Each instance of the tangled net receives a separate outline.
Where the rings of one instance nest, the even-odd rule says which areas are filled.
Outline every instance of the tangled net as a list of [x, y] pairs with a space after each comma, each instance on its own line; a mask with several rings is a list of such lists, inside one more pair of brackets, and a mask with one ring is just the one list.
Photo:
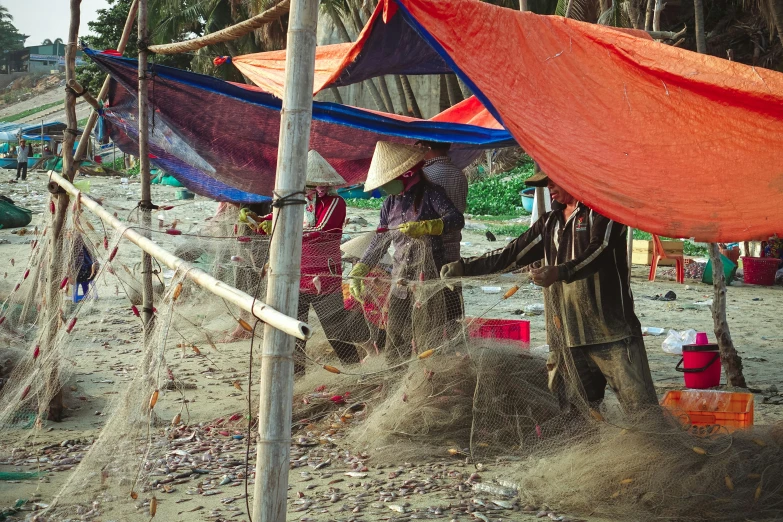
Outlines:
[[[487, 321], [505, 297], [529, 304], [543, 298], [516, 273], [460, 280], [461, 299], [453, 300], [453, 289], [438, 279], [426, 243], [413, 244], [405, 279], [392, 276], [387, 256], [365, 278], [366, 300], [360, 304], [347, 293], [347, 273], [374, 232], [350, 225], [348, 237], [325, 237], [304, 254], [312, 276], [303, 281], [300, 317], [315, 327], [316, 335], [294, 356], [301, 373], [295, 378], [294, 445], [309, 448], [318, 430], [337, 436], [340, 445], [362, 453], [372, 463], [507, 458], [507, 481], [525, 503], [555, 507], [565, 511], [637, 520], [773, 520], [783, 516], [783, 426], [758, 426], [751, 431], [704, 430], [692, 434], [687, 417], [661, 408], [630, 417], [608, 399], [599, 413], [589, 409], [567, 349], [561, 353], [569, 370], [564, 383], [571, 408], [566, 412], [548, 388], [546, 355], [528, 350], [519, 320]], [[76, 207], [69, 209], [63, 236], [63, 263], [49, 274], [49, 221], [30, 234], [31, 255], [2, 309], [2, 332], [18, 362], [0, 391], [0, 463], [47, 474], [67, 470], [70, 476], [37, 520], [149, 518], [150, 508], [178, 486], [201, 496], [234, 485], [239, 493], [223, 500], [242, 502], [245, 484], [253, 484], [256, 414], [254, 382], [262, 335], [256, 320], [190, 282], [182, 269], [176, 273], [155, 265], [156, 313], [145, 344], [139, 311], [141, 273], [138, 252], [96, 218]], [[177, 223], [177, 209], [156, 214], [160, 226], [147, 231], [157, 241], [226, 283], [264, 299], [269, 238], [255, 235], [237, 221], [237, 209], [228, 209], [205, 222]], [[83, 410], [98, 411], [99, 430], [92, 444], [60, 443], [47, 431], [61, 401], [67, 416], [84, 418]], [[410, 309], [410, 356], [388, 358], [389, 318], [397, 305]], [[73, 283], [83, 278], [84, 255], [97, 263], [86, 299], [73, 303]], [[158, 506], [160, 519], [178, 520], [178, 506], [171, 502]], [[550, 331], [548, 341], [553, 352], [564, 344]], [[59, 291], [47, 296], [50, 280], [61, 282]], [[140, 228], [132, 211], [128, 226]], [[481, 287], [500, 287], [496, 295]], [[129, 209], [115, 208], [123, 218]], [[254, 332], [241, 328], [239, 318]]]

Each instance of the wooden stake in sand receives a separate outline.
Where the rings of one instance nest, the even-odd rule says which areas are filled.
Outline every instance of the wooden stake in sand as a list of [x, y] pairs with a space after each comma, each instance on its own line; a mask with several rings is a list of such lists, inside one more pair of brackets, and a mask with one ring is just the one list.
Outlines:
[[[718, 243], [709, 243], [709, 252], [712, 265], [712, 273], [714, 292], [712, 311], [714, 326], [714, 331], [719, 347], [721, 361], [727, 377], [728, 384], [739, 387], [747, 387], [742, 370], [742, 362], [734, 346], [727, 321], [726, 308], [726, 283], [723, 265]], [[704, 32], [704, 17], [702, 0], [694, 0], [696, 23], [696, 36], [698, 52], [706, 55], [706, 38]]]
[[[284, 314], [295, 316], [298, 303], [302, 243], [305, 177], [311, 125], [318, 4], [318, 0], [292, 0], [287, 42], [286, 77], [281, 119], [275, 192], [275, 215], [269, 256], [270, 268], [268, 278], [267, 303]], [[257, 522], [278, 522], [286, 519], [287, 494], [293, 394], [293, 359], [294, 339], [266, 323], [264, 330], [260, 382], [259, 427], [252, 521]]]
[[[148, 107], [147, 46], [149, 38], [147, 24], [148, 12], [147, 8], [148, 0], [138, 0], [138, 39], [139, 43], [138, 64], [138, 111], [139, 133], [139, 150], [141, 193], [141, 199], [139, 207], [142, 231], [145, 237], [150, 238], [151, 216], [152, 207], [151, 196], [149, 149]], [[143, 250], [142, 255], [142, 316], [144, 327], [145, 346], [149, 338], [152, 328], [151, 322], [153, 315], [152, 257]]]
[[[49, 249], [48, 284], [46, 290], [46, 308], [44, 312], [46, 333], [41, 350], [54, 350], [60, 312], [59, 301], [60, 282], [64, 267], [62, 230], [69, 202], [68, 195], [60, 191], [51, 195], [54, 213], [49, 240]], [[72, 89], [66, 87], [65, 106], [67, 127], [64, 132], [63, 153], [63, 173], [67, 178], [72, 180], [75, 174], [73, 147], [77, 133], [76, 94]], [[65, 64], [66, 82], [75, 79], [75, 61], [80, 20], [80, 0], [70, 0], [71, 16], [65, 54]], [[63, 409], [62, 392], [59, 381], [58, 369], [50, 357], [53, 366], [47, 369], [47, 394], [51, 396], [48, 410], [48, 420], [59, 422], [62, 418]]]

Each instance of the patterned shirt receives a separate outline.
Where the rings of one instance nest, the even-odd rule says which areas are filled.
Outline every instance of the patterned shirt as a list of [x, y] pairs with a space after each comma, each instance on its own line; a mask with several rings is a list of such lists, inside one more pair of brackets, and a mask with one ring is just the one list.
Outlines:
[[[429, 181], [443, 188], [446, 194], [459, 212], [464, 214], [467, 204], [468, 182], [463, 172], [453, 164], [450, 158], [446, 156], [441, 156], [424, 161], [423, 173]], [[443, 234], [442, 238], [445, 252], [445, 262], [457, 261], [460, 257], [461, 228]]]
[[[401, 299], [407, 298], [407, 290], [403, 283], [397, 284], [398, 280], [414, 281], [437, 278], [441, 267], [446, 263], [442, 236], [424, 236], [419, 239], [414, 239], [394, 229], [407, 222], [442, 219], [444, 224], [443, 234], [460, 229], [465, 225], [463, 215], [454, 205], [441, 187], [421, 181], [409, 190], [399, 195], [387, 197], [381, 209], [379, 228], [389, 228], [388, 232], [379, 233], [375, 235], [360, 262], [372, 267], [378, 264], [382, 257], [388, 250], [391, 244], [394, 248], [392, 276], [393, 281], [392, 294]], [[413, 207], [418, 194], [422, 195], [417, 209]]]
[[21, 146], [21, 145], [17, 147], [17, 162], [20, 163], [27, 162], [28, 160], [28, 149], [27, 145]]
[[627, 226], [611, 220], [580, 202], [571, 216], [566, 217], [561, 209], [544, 214], [530, 229], [505, 247], [477, 257], [463, 260], [465, 275], [472, 276], [513, 270], [526, 266], [535, 261], [543, 259], [546, 266], [556, 266], [558, 270], [558, 282], [544, 289], [546, 306], [547, 336], [562, 329], [567, 347], [575, 347], [613, 342], [632, 336], [641, 336], [641, 325], [635, 313], [627, 260]]

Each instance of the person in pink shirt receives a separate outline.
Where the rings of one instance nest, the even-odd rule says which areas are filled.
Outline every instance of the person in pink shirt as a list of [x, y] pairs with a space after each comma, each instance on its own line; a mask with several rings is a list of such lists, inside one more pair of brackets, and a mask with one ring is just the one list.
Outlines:
[[[298, 318], [302, 321], [307, 321], [311, 306], [318, 316], [322, 329], [335, 353], [342, 363], [358, 363], [360, 359], [355, 345], [345, 340], [355, 334], [348, 326], [348, 314], [343, 300], [342, 287], [342, 265], [340, 245], [346, 214], [346, 203], [333, 189], [346, 183], [333, 167], [316, 151], [311, 150], [308, 155], [304, 221]], [[296, 348], [300, 355], [295, 355], [295, 373], [304, 373], [304, 357], [305, 341], [297, 340]], [[273, 233], [272, 214], [264, 217], [259, 226], [259, 231], [268, 234]]]

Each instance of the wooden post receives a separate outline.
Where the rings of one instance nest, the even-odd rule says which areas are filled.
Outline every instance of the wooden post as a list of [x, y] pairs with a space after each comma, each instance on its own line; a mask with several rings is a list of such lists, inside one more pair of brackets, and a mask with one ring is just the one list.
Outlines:
[[[151, 195], [149, 149], [148, 144], [148, 102], [147, 53], [148, 35], [147, 21], [148, 17], [148, 0], [138, 0], [138, 40], [139, 44], [138, 63], [138, 108], [140, 179], [141, 185], [141, 201], [139, 207], [142, 231], [145, 237], [150, 238], [151, 214]], [[148, 253], [142, 251], [142, 316], [144, 327], [145, 346], [151, 333], [151, 322], [153, 315], [152, 258]]]
[[707, 54], [706, 43], [706, 39], [704, 21], [704, 17], [703, 0], [694, 0], [695, 22], [695, 32], [697, 48], [697, 52], [704, 54]]
[[[292, 0], [288, 31], [285, 88], [282, 107], [275, 193], [277, 199], [290, 202], [275, 209], [274, 231], [270, 246], [267, 303], [284, 314], [293, 316], [297, 313], [302, 247], [303, 200], [312, 111], [318, 0]], [[293, 359], [294, 339], [266, 323], [264, 331], [260, 376], [259, 426], [253, 512], [252, 521], [257, 522], [279, 522], [286, 520], [286, 513], [293, 392]]]
[[[75, 154], [75, 161], [79, 162], [83, 159], [87, 149], [86, 140], [92, 132], [97, 121], [98, 115], [96, 111], [91, 111], [89, 118], [83, 130], [77, 150]], [[136, 17], [138, 5], [138, 0], [134, 0], [129, 9], [129, 13], [119, 42], [117, 47], [117, 51], [122, 54], [126, 48]], [[107, 75], [98, 96], [98, 101], [104, 100], [108, 94], [110, 83], [110, 76]]]
[[633, 235], [634, 229], [631, 227], [627, 227], [627, 253], [628, 261], [627, 259], [629, 274], [633, 273], [632, 272], [632, 268], [633, 262], [632, 264], [633, 248]]
[[[43, 345], [44, 350], [53, 351], [58, 328], [60, 309], [59, 302], [60, 298], [59, 289], [64, 267], [63, 252], [63, 236], [62, 231], [69, 202], [69, 196], [65, 193], [60, 192], [50, 195], [55, 208], [49, 239], [49, 252], [48, 281], [46, 288], [46, 302], [45, 315], [47, 328]], [[76, 97], [73, 91], [67, 87], [65, 95], [65, 107], [67, 127], [64, 132], [63, 149], [63, 174], [71, 179], [75, 172], [73, 149], [77, 126], [76, 107]], [[75, 59], [77, 50], [78, 30], [80, 23], [80, 0], [70, 0], [70, 10], [71, 16], [65, 54], [65, 65], [66, 83], [75, 78]], [[51, 361], [52, 366], [46, 370], [48, 374], [47, 380], [51, 397], [48, 410], [48, 420], [59, 422], [62, 418], [63, 411], [62, 390], [59, 384], [57, 362], [51, 358], [43, 358]]]
[[733, 386], [745, 388], [746, 384], [742, 369], [743, 367], [741, 359], [734, 346], [727, 321], [726, 308], [726, 283], [723, 264], [717, 243], [710, 243], [709, 248], [712, 265], [712, 272], [714, 292], [712, 311], [714, 323], [714, 331], [719, 347], [720, 357], [727, 379], [727, 383]]
[[[726, 373], [728, 384], [739, 387], [746, 387], [745, 379], [742, 370], [742, 362], [734, 346], [727, 321], [726, 306], [726, 281], [719, 247], [717, 243], [709, 243], [709, 252], [712, 265], [712, 273], [714, 292], [712, 311], [714, 326], [714, 331], [719, 347], [720, 356], [723, 368]], [[706, 41], [704, 33], [704, 24], [702, 0], [694, 0], [696, 15], [696, 35], [698, 52], [706, 55]]]

